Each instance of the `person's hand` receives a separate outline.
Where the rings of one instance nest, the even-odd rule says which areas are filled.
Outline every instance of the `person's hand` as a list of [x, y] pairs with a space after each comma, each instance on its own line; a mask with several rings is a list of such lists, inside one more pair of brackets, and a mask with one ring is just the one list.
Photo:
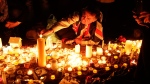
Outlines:
[[44, 35], [42, 36], [47, 36], [55, 32], [52, 30], [48, 30], [44, 29], [40, 31], [40, 34]]
[[10, 28], [8, 29], [13, 28], [19, 25], [21, 22], [16, 21], [18, 22], [12, 22], [8, 21], [5, 25], [5, 27]]
[[144, 11], [140, 13], [139, 16], [135, 15], [133, 15], [133, 18], [135, 18], [135, 20], [139, 25], [149, 27], [145, 24], [149, 23], [148, 24], [150, 23], [150, 13]]

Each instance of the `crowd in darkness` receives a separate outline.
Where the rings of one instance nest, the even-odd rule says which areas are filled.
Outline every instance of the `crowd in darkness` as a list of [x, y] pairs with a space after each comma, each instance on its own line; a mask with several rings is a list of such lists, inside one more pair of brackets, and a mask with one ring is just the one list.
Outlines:
[[[65, 17], [69, 14], [74, 12], [75, 11], [80, 11], [82, 8], [91, 3], [97, 5], [102, 12], [104, 17], [103, 18], [103, 22], [102, 22], [104, 30], [104, 39], [111, 40], [116, 38], [121, 35], [123, 35], [128, 38], [131, 38], [129, 37], [133, 36], [133, 32], [137, 25], [132, 16], [132, 11], [135, 5], [135, 0], [115, 0], [115, 2], [109, 3], [101, 3], [95, 0], [7, 0], [8, 4], [9, 16], [8, 20], [18, 20], [25, 22], [23, 26], [20, 26], [25, 28], [19, 29], [19, 32], [23, 31], [24, 32], [29, 30], [34, 27], [37, 28], [45, 28], [47, 24], [47, 20], [50, 14], [54, 14], [57, 19], [58, 20], [59, 20], [64, 17]], [[16, 18], [14, 19], [14, 14], [13, 16], [14, 10], [15, 9], [19, 10], [20, 11], [16, 11], [15, 17], [19, 16], [19, 18]], [[20, 33], [24, 35], [26, 34], [24, 33]]]

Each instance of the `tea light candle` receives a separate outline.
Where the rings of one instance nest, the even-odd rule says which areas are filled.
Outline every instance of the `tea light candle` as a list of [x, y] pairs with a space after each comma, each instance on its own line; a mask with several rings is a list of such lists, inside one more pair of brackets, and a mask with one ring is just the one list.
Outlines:
[[118, 68], [118, 64], [114, 64], [114, 68]]
[[106, 60], [106, 58], [107, 57], [103, 56], [102, 55], [101, 60]]
[[87, 58], [91, 58], [92, 56], [92, 46], [90, 45], [86, 45], [86, 56]]
[[127, 63], [123, 63], [123, 66], [126, 67], [127, 67]]
[[94, 51], [92, 53], [93, 56], [96, 56], [96, 53], [98, 52]]
[[46, 67], [48, 69], [52, 68], [51, 67], [51, 64], [47, 64]]
[[114, 59], [118, 59], [118, 56], [114, 56]]
[[85, 67], [83, 67], [82, 70], [85, 71], [88, 69]]
[[77, 70], [81, 70], [81, 67], [79, 66], [78, 65]]
[[16, 79], [15, 82], [15, 84], [21, 84], [21, 79]]
[[55, 75], [51, 75], [50, 78], [52, 80], [56, 79], [55, 78]]
[[108, 67], [105, 67], [105, 70], [108, 71], [110, 70], [110, 67], [106, 66]]
[[130, 40], [126, 40], [125, 47], [125, 51], [128, 56], [131, 52], [132, 46], [132, 44], [133, 42]]
[[96, 75], [97, 71], [96, 69], [95, 69], [93, 69], [93, 73], [95, 73]]
[[62, 68], [58, 68], [57, 70], [58, 72], [62, 72]]
[[30, 75], [34, 74], [33, 73], [33, 71], [32, 70], [28, 70], [27, 74]]
[[80, 45], [78, 44], [76, 45], [75, 46], [75, 53], [80, 53]]
[[37, 43], [38, 53], [38, 65], [41, 67], [45, 67], [46, 65], [46, 58], [45, 45], [45, 39], [41, 37], [43, 36], [40, 35], [40, 38], [37, 39]]
[[72, 69], [71, 67], [70, 67], [68, 67], [68, 71], [70, 71], [71, 73]]
[[103, 55], [103, 49], [100, 47], [95, 48], [97, 49], [97, 55]]
[[83, 72], [79, 71], [78, 70], [77, 75], [82, 75], [82, 73]]

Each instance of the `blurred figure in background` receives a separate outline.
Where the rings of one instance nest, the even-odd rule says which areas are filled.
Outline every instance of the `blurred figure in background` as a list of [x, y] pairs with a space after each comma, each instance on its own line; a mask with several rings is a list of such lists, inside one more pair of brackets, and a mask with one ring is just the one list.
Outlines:
[[150, 36], [149, 38], [150, 34], [150, 10], [149, 6], [150, 2], [149, 0], [140, 0], [144, 3], [141, 4], [143, 4], [143, 8], [142, 11], [141, 11], [137, 13], [135, 11], [135, 14], [133, 16], [134, 18], [138, 25], [139, 24], [143, 30], [142, 43], [140, 54], [138, 60], [137, 67], [135, 75], [136, 83], [137, 84], [149, 83], [149, 80], [150, 70], [149, 66], [150, 68], [150, 59], [149, 61], [150, 57], [149, 49], [150, 47]]
[[6, 20], [8, 17], [8, 5], [6, 0], [0, 0], [0, 37], [2, 37], [3, 28]]
[[9, 14], [9, 17], [6, 22], [5, 27], [3, 30], [3, 35], [4, 35], [6, 40], [8, 40], [10, 36], [14, 37], [13, 36], [24, 38], [25, 38], [25, 34], [28, 29], [32, 27], [31, 26], [33, 22], [33, 11], [31, 6], [32, 6], [31, 0], [8, 0], [7, 3], [8, 1], [8, 6], [9, 12], [8, 10]]

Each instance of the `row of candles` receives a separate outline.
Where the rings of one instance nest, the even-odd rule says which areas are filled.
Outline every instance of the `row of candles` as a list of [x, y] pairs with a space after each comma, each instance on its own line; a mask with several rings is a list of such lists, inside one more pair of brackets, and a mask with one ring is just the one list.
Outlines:
[[[1, 49], [3, 49], [3, 53], [0, 57], [0, 60], [5, 60], [3, 59], [7, 57], [8, 58], [4, 61], [6, 62], [9, 62], [16, 59], [16, 58], [20, 60], [21, 61], [16, 61], [12, 63], [16, 65], [20, 63], [30, 62], [32, 58], [36, 58], [35, 59], [39, 67], [45, 67], [49, 70], [55, 70], [60, 71], [65, 70], [71, 72], [73, 71], [76, 66], [78, 69], [77, 75], [81, 75], [82, 73], [81, 69], [82, 70], [87, 70], [88, 65], [92, 62], [95, 62], [88, 59], [97, 59], [95, 63], [95, 68], [99, 67], [102, 65], [107, 65], [104, 67], [106, 71], [109, 70], [110, 70], [110, 66], [114, 66], [114, 68], [118, 68], [119, 66], [118, 64], [114, 64], [112, 65], [108, 64], [106, 59], [107, 59], [112, 56], [112, 52], [109, 51], [115, 51], [115, 52], [117, 56], [112, 57], [116, 59], [121, 55], [122, 52], [123, 54], [122, 48], [120, 49], [116, 48], [120, 45], [115, 44], [108, 42], [110, 43], [106, 46], [108, 47], [106, 49], [105, 46], [103, 48], [99, 46], [96, 47], [96, 50], [93, 51], [93, 46], [89, 45], [86, 45], [85, 47], [85, 51], [84, 55], [86, 56], [81, 55], [80, 48], [81, 47], [79, 44], [75, 45], [75, 48], [71, 50], [66, 48], [64, 49], [61, 48], [57, 49], [50, 49], [51, 52], [50, 53], [46, 53], [45, 46], [50, 46], [48, 47], [51, 48], [52, 48], [52, 45], [47, 43], [49, 41], [46, 41], [46, 45], [45, 44], [45, 39], [40, 37], [41, 38], [37, 39], [37, 46], [35, 47], [23, 49], [18, 48], [14, 49], [13, 49], [9, 46], [6, 47], [6, 46]], [[130, 41], [130, 40], [125, 43], [124, 48], [127, 55], [131, 54], [132, 52], [133, 47], [139, 51], [140, 50], [140, 46], [142, 42], [141, 40], [134, 41]], [[91, 68], [88, 70], [93, 70], [93, 73], [97, 73], [97, 69]], [[32, 70], [28, 70], [28, 75], [30, 75], [32, 74]], [[51, 75], [51, 79], [55, 79], [55, 75]], [[127, 67], [127, 63], [123, 63], [122, 65]], [[66, 66], [68, 66], [67, 68], [66, 70]], [[4, 69], [6, 72], [8, 71]], [[84, 60], [87, 59], [89, 60]], [[9, 67], [8, 65], [7, 68]], [[139, 53], [138, 51], [137, 53]], [[119, 56], [118, 54], [119, 52]], [[24, 57], [24, 61], [23, 59]], [[48, 56], [49, 55], [51, 56]], [[61, 59], [62, 58], [64, 59]]]

